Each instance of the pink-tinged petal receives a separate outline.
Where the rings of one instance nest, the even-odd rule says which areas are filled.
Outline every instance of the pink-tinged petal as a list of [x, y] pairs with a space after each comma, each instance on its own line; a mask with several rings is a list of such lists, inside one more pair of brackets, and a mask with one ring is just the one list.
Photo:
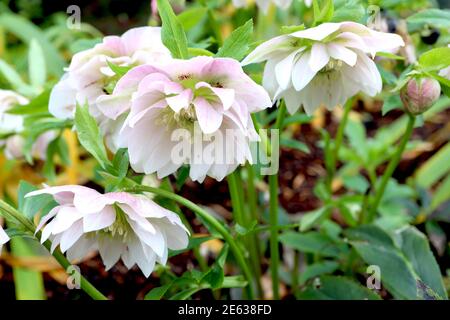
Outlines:
[[341, 45], [333, 43], [331, 43], [327, 45], [328, 47], [328, 52], [332, 58], [344, 61], [346, 63], [350, 66], [354, 66], [356, 64], [358, 55], [353, 51]]
[[130, 220], [129, 223], [131, 227], [140, 240], [148, 246], [153, 249], [154, 252], [159, 256], [163, 256], [166, 247], [164, 238], [161, 232], [157, 229], [155, 233], [151, 233], [142, 228], [141, 224], [133, 220]]
[[56, 234], [61, 233], [65, 231], [71, 227], [74, 223], [82, 218], [83, 214], [78, 211], [75, 207], [69, 206], [61, 206], [56, 216], [52, 222], [52, 234]]
[[359, 50], [366, 53], [370, 53], [371, 51], [369, 47], [363, 40], [361, 37], [353, 33], [349, 32], [343, 32], [336, 37], [333, 42], [340, 45], [350, 48], [358, 49]]
[[280, 50], [285, 51], [289, 51], [293, 48], [290, 44], [290, 37], [286, 35], [282, 35], [271, 39], [263, 43], [254, 49], [241, 63], [244, 66], [252, 63], [256, 63], [271, 59], [273, 55], [278, 53]]
[[158, 78], [151, 78], [154, 80], [160, 80], [164, 81], [164, 80], [168, 79], [164, 71], [154, 66], [150, 65], [142, 65], [133, 68], [126, 73], [117, 83], [114, 89], [113, 93], [120, 92], [124, 90], [137, 87], [140, 82], [146, 77], [153, 74]]
[[[65, 186], [60, 186], [50, 187], [46, 186], [45, 188], [27, 193], [24, 197], [30, 197], [42, 194], [49, 194], [54, 196], [63, 193], [67, 198], [66, 194], [69, 193], [73, 195], [73, 194], [78, 193], [95, 191], [94, 190], [87, 187], [76, 185], [63, 185]], [[67, 201], [68, 198], [63, 199]], [[69, 199], [73, 199], [73, 196], [72, 198]]]
[[102, 47], [105, 51], [109, 51], [110, 54], [116, 56], [116, 55], [121, 56], [126, 55], [125, 47], [124, 46], [122, 41], [120, 37], [116, 36], [106, 36], [105, 38], [104, 36], [102, 43]]
[[202, 73], [203, 68], [208, 65], [214, 60], [212, 57], [203, 56], [200, 56], [189, 59], [191, 60], [178, 60], [174, 59], [170, 64], [165, 65], [164, 69], [170, 76], [173, 81], [180, 81], [188, 79], [198, 78]]
[[105, 266], [106, 271], [107, 271], [118, 262], [122, 254], [126, 250], [125, 246], [123, 242], [112, 237], [106, 235], [99, 237], [98, 246], [100, 255]]
[[57, 206], [53, 208], [43, 217], [42, 217], [37, 227], [36, 226], [36, 230], [35, 234], [42, 229], [47, 222], [54, 217], [59, 212], [60, 206]]
[[88, 236], [88, 237], [83, 235], [80, 239], [67, 250], [67, 257], [71, 262], [75, 261], [79, 261], [89, 254], [89, 252], [95, 250], [97, 246], [96, 243], [96, 238]]
[[316, 27], [310, 28], [292, 33], [291, 36], [299, 38], [303, 38], [313, 40], [320, 41], [324, 39], [333, 33], [337, 31], [338, 31], [341, 26], [341, 23], [322, 23]]
[[317, 72], [321, 70], [322, 68], [326, 66], [330, 59], [330, 57], [327, 51], [327, 49], [325, 45], [320, 43], [316, 43], [312, 45], [309, 62], [309, 67], [310, 67], [312, 71]]
[[210, 134], [216, 131], [220, 127], [223, 118], [223, 114], [214, 109], [214, 108], [207, 100], [202, 97], [197, 97], [193, 102], [195, 109], [198, 122], [203, 133]]
[[164, 230], [166, 236], [168, 248], [172, 250], [181, 250], [186, 248], [189, 242], [188, 233], [182, 228], [179, 225], [171, 223], [164, 219], [165, 220], [154, 221], [159, 226], [161, 230]]
[[292, 81], [295, 89], [298, 91], [302, 90], [309, 82], [313, 79], [317, 72], [312, 70], [309, 65], [310, 56], [311, 56], [310, 52], [305, 52], [300, 58], [295, 65], [293, 69], [292, 77]]
[[59, 245], [61, 241], [63, 234], [61, 233], [56, 235], [51, 238], [51, 245], [50, 252], [53, 253], [54, 251]]
[[181, 92], [173, 95], [174, 96], [170, 96], [165, 99], [167, 103], [174, 112], [177, 113], [181, 111], [183, 109], [187, 109], [189, 106], [192, 100], [193, 96], [192, 90], [190, 89], [186, 89]]
[[115, 222], [116, 218], [116, 212], [112, 206], [106, 206], [99, 212], [86, 214], [83, 218], [83, 228], [85, 233], [89, 232], [101, 230], [110, 226]]
[[394, 50], [404, 46], [405, 44], [401, 36], [397, 34], [389, 33], [378, 32], [370, 29], [370, 36], [362, 37], [365, 42], [371, 49], [372, 56], [374, 56], [376, 52], [390, 52]]
[[111, 95], [102, 95], [96, 99], [96, 104], [100, 111], [107, 117], [111, 119], [115, 120], [121, 115], [129, 110], [131, 105], [131, 96], [133, 91], [129, 90], [131, 91], [127, 91]]
[[137, 51], [141, 50], [145, 50], [150, 53], [155, 52], [162, 52], [170, 56], [170, 53], [168, 49], [163, 46], [161, 39], [161, 27], [140, 27], [138, 28], [134, 28], [129, 30], [122, 35], [121, 39], [126, 49], [126, 54], [130, 55]]
[[60, 248], [62, 253], [65, 253], [83, 234], [83, 222], [81, 221], [77, 221], [77, 222], [73, 224], [70, 228], [63, 233], [62, 233], [61, 237]]
[[209, 89], [218, 97], [222, 104], [224, 110], [225, 110], [229, 109], [232, 105], [235, 99], [235, 92], [233, 89], [223, 88], [219, 88], [212, 86], [208, 83], [204, 82], [200, 82], [196, 84], [195, 88], [198, 89], [204, 87], [202, 88], [207, 88]]
[[50, 95], [49, 102], [49, 112], [57, 118], [64, 119], [68, 119], [73, 118], [76, 105], [76, 97], [77, 89], [71, 85], [71, 83], [68, 78], [70, 76], [66, 73], [57, 84], [53, 88]]

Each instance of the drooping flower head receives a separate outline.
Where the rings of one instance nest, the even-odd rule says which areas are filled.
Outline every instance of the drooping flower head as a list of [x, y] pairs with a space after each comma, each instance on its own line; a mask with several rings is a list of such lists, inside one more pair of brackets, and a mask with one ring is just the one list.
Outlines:
[[382, 90], [382, 80], [375, 64], [368, 54], [373, 58], [377, 52], [386, 51], [404, 44], [402, 38], [398, 35], [374, 31], [360, 24], [352, 22], [341, 23], [324, 23], [316, 27], [276, 37], [258, 46], [241, 64], [245, 65], [263, 61], [267, 61], [264, 72], [263, 84], [275, 100], [283, 98], [290, 113], [294, 113], [302, 105], [307, 114], [312, 114], [319, 106], [324, 105], [329, 109], [345, 103], [347, 99], [359, 92], [363, 92], [370, 96], [374, 96]]
[[[0, 90], [0, 148], [4, 148], [5, 156], [9, 159], [19, 159], [23, 157], [24, 153], [23, 149], [25, 144], [25, 139], [20, 134], [24, 129], [24, 119], [22, 115], [9, 114], [8, 110], [17, 105], [25, 105], [29, 103], [29, 100], [13, 91], [9, 90]], [[55, 132], [51, 131], [48, 131], [38, 136], [31, 150], [31, 155], [35, 158], [42, 159], [46, 159], [46, 152], [48, 145], [55, 137]]]
[[[115, 126], [97, 107], [96, 101], [100, 97], [111, 93], [119, 77], [110, 67], [109, 63], [122, 67], [132, 67], [147, 63], [157, 64], [166, 62], [171, 56], [169, 50], [162, 44], [159, 27], [142, 27], [129, 30], [121, 36], [106, 36], [102, 42], [87, 50], [82, 51], [74, 55], [70, 64], [65, 74], [52, 90], [49, 103], [49, 110], [55, 117], [64, 119], [73, 117], [75, 108], [77, 103], [83, 105], [88, 102], [90, 113], [95, 117], [107, 139], [114, 133], [109, 131], [111, 127]], [[109, 146], [114, 147], [114, 142], [107, 141]]]
[[74, 185], [51, 187], [29, 193], [27, 197], [43, 194], [51, 194], [59, 204], [40, 220], [37, 230], [42, 230], [41, 242], [51, 239], [52, 243], [52, 252], [58, 245], [63, 253], [67, 251], [67, 255], [70, 260], [80, 260], [91, 250], [98, 249], [107, 271], [121, 258], [127, 268], [131, 268], [136, 264], [148, 278], [157, 262], [165, 265], [168, 255], [168, 249], [180, 250], [185, 248], [188, 243], [188, 231], [176, 214], [161, 207], [146, 197], [122, 192], [114, 192], [103, 194], [86, 187]]
[[[101, 108], [110, 112], [110, 117], [116, 117], [129, 107], [122, 97], [134, 89], [131, 101], [130, 112], [120, 136], [121, 147], [128, 147], [131, 165], [135, 171], [149, 173], [157, 172], [160, 178], [174, 172], [184, 163], [190, 164], [190, 175], [192, 179], [201, 181], [208, 175], [220, 180], [239, 165], [252, 160], [249, 148], [249, 141], [259, 140], [249, 114], [271, 106], [271, 101], [265, 90], [254, 82], [245, 74], [237, 61], [227, 58], [196, 57], [189, 60], [174, 60], [162, 69], [146, 65], [135, 68], [122, 77], [109, 101], [102, 101]], [[203, 150], [208, 145], [214, 145], [215, 151], [228, 156], [228, 162], [213, 156], [209, 161], [198, 160], [194, 154], [195, 148], [181, 156], [181, 160], [174, 161], [173, 151], [180, 145], [180, 141], [173, 138], [173, 133], [178, 129], [184, 129], [192, 134], [196, 128], [205, 136], [221, 133], [225, 140], [201, 141]], [[234, 137], [230, 139], [226, 138], [227, 130], [234, 132]]]

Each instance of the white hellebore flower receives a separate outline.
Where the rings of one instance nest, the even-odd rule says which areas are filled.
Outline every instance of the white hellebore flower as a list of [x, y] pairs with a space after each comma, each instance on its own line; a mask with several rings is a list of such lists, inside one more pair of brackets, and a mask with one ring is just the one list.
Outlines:
[[76, 185], [50, 187], [29, 193], [25, 197], [43, 194], [51, 194], [59, 205], [54, 208], [42, 218], [36, 230], [42, 230], [41, 242], [51, 239], [52, 243], [52, 251], [59, 245], [63, 253], [67, 251], [67, 255], [70, 260], [80, 260], [91, 250], [98, 249], [107, 271], [121, 258], [127, 268], [132, 268], [136, 263], [147, 278], [154, 269], [155, 262], [166, 264], [168, 256], [168, 249], [178, 250], [186, 248], [188, 244], [188, 231], [176, 214], [163, 208], [144, 196], [120, 192], [114, 192], [102, 194], [92, 189]]
[[75, 54], [65, 74], [52, 90], [49, 102], [49, 110], [55, 117], [63, 119], [73, 118], [77, 102], [81, 105], [88, 103], [91, 115], [95, 117], [101, 129], [107, 140], [108, 145], [114, 152], [116, 148], [115, 141], [116, 129], [122, 125], [123, 121], [119, 124], [115, 123], [104, 115], [97, 107], [97, 98], [110, 94], [119, 77], [109, 66], [108, 62], [121, 67], [132, 67], [147, 63], [157, 64], [167, 62], [171, 57], [170, 52], [163, 44], [161, 38], [161, 27], [141, 27], [129, 30], [121, 36], [106, 36], [103, 41], [92, 48]]
[[[25, 105], [29, 103], [29, 100], [13, 91], [0, 89], [0, 136], [4, 136], [4, 138], [0, 138], [0, 148], [4, 147], [5, 156], [9, 159], [19, 159], [24, 156], [23, 149], [25, 142], [24, 138], [20, 134], [23, 130], [23, 118], [21, 115], [9, 114], [6, 112], [16, 105]], [[48, 145], [55, 137], [55, 133], [52, 131], [47, 131], [39, 136], [33, 145], [31, 151], [32, 156], [39, 159], [45, 159]]]
[[6, 233], [0, 225], [0, 253], [1, 255], [3, 245], [7, 243], [10, 239], [8, 235]]
[[150, 174], [156, 172], [160, 178], [175, 172], [179, 167], [186, 163], [190, 164], [190, 177], [194, 180], [203, 181], [206, 175], [221, 180], [239, 165], [252, 160], [249, 142], [259, 140], [249, 113], [270, 107], [272, 103], [266, 91], [245, 74], [238, 61], [227, 58], [215, 58], [201, 56], [187, 60], [174, 60], [163, 68], [145, 65], [134, 68], [121, 78], [116, 87], [110, 101], [103, 101], [101, 108], [113, 118], [118, 116], [129, 108], [129, 98], [123, 99], [131, 91], [135, 90], [132, 96], [130, 113], [120, 134], [120, 146], [128, 148], [131, 166], [135, 171]]
[[[256, 0], [256, 4], [266, 15], [268, 11], [271, 4], [272, 3], [278, 7], [282, 9], [286, 9], [291, 5], [292, 1], [293, 0]], [[238, 8], [245, 7], [249, 4], [249, 0], [233, 0], [233, 5]], [[305, 3], [309, 6], [311, 0], [306, 0]]]
[[316, 27], [276, 37], [260, 45], [243, 60], [242, 65], [267, 61], [264, 72], [263, 85], [269, 92], [275, 100], [284, 99], [288, 110], [292, 115], [302, 105], [307, 114], [312, 114], [314, 110], [323, 105], [330, 109], [338, 105], [342, 105], [351, 97], [361, 91], [372, 97], [382, 90], [382, 80], [375, 64], [368, 54], [373, 58], [377, 52], [387, 51], [405, 44], [399, 35], [374, 31], [361, 24], [350, 22], [341, 23], [324, 23]]

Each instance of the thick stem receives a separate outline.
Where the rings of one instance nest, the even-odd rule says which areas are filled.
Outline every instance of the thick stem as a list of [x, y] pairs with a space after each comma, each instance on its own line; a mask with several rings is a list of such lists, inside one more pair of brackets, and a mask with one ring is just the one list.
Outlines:
[[217, 220], [206, 211], [191, 201], [169, 191], [147, 186], [137, 186], [128, 188], [123, 191], [134, 192], [150, 192], [167, 198], [175, 201], [191, 210], [205, 221], [220, 234], [229, 245], [232, 252], [248, 283], [247, 287], [247, 294], [249, 299], [253, 299], [253, 289], [251, 285], [251, 273], [244, 256], [242, 253], [240, 248], [233, 237], [227, 229]]
[[[278, 212], [279, 208], [278, 199], [278, 173], [268, 176], [270, 197], [269, 204], [269, 223], [271, 227], [270, 234], [270, 251], [271, 257], [270, 266], [272, 281], [273, 298], [277, 301], [280, 297], [279, 292], [279, 277], [278, 273], [279, 267], [279, 260], [278, 237], [279, 232], [276, 228], [278, 224]], [[282, 127], [286, 111], [286, 107], [283, 101], [278, 110], [277, 118], [273, 129], [278, 130]], [[271, 152], [272, 155], [272, 149]]]
[[405, 132], [399, 145], [398, 146], [396, 151], [388, 165], [384, 173], [380, 184], [377, 189], [374, 200], [372, 204], [368, 215], [364, 221], [366, 223], [372, 222], [376, 215], [378, 207], [384, 194], [387, 185], [392, 175], [399, 163], [408, 141], [413, 131], [414, 127], [415, 120], [415, 116], [409, 114], [408, 124]]
[[[31, 221], [27, 219], [20, 213], [14, 208], [2, 200], [0, 200], [0, 209], [4, 214], [5, 218], [11, 220], [11, 222], [20, 224], [27, 229], [30, 233], [35, 234], [35, 226]], [[80, 274], [79, 275], [80, 279], [81, 283], [80, 282], [81, 289], [87, 293], [90, 297], [96, 300], [107, 300], [107, 298], [99, 291], [85, 278]], [[52, 254], [60, 265], [66, 270], [71, 264], [64, 256], [61, 252], [55, 250]], [[51, 252], [51, 241], [46, 241], [43, 245]], [[40, 232], [36, 236], [39, 240], [41, 235]]]

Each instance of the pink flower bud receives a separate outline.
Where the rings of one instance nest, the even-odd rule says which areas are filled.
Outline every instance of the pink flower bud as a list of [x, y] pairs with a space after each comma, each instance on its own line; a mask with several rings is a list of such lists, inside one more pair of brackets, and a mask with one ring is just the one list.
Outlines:
[[439, 83], [437, 80], [430, 78], [412, 78], [402, 89], [400, 95], [401, 99], [406, 110], [412, 114], [417, 115], [421, 114], [426, 111], [437, 101], [440, 96], [441, 88]]

